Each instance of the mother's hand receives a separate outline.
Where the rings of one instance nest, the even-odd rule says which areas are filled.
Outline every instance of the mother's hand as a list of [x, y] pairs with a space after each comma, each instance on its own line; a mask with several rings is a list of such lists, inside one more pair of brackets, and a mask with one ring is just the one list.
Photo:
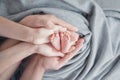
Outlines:
[[84, 40], [85, 39], [81, 38], [76, 42], [75, 47], [76, 48], [72, 51], [67, 53], [67, 55], [66, 53], [64, 57], [48, 57], [40, 56], [39, 61], [40, 63], [38, 64], [42, 65], [45, 69], [50, 69], [57, 70], [64, 66], [78, 51], [83, 47]]
[[54, 33], [60, 31], [65, 31], [67, 29], [74, 32], [75, 31], [77, 31], [77, 28], [72, 26], [73, 25], [71, 25], [56, 17], [52, 15], [32, 15], [28, 16], [22, 19], [19, 23], [32, 28], [34, 29], [34, 35], [33, 33], [34, 36], [33, 43], [38, 44], [40, 44], [48, 42], [48, 38], [47, 40], [48, 36], [49, 36]]
[[12, 75], [20, 63], [21, 61], [22, 60], [30, 55], [35, 54], [33, 53], [38, 53], [45, 56], [64, 56], [64, 54], [63, 54], [60, 52], [59, 52], [51, 47], [50, 44], [46, 44], [36, 45], [30, 43], [20, 42], [16, 40], [9, 39], [3, 43], [0, 48], [0, 76], [1, 80], [8, 80]]
[[[39, 34], [39, 30], [38, 30], [32, 27], [38, 27], [36, 28], [43, 27], [48, 27], [46, 28], [54, 27], [56, 25], [64, 26], [66, 28], [74, 31], [77, 30], [76, 28], [67, 23], [62, 20], [57, 18], [57, 17], [49, 15], [31, 15], [24, 18], [24, 19], [20, 21], [21, 24], [19, 24], [15, 22], [11, 21], [0, 16], [0, 36], [6, 37], [22, 41], [34, 43], [39, 44], [39, 42], [34, 41], [39, 38], [41, 38], [41, 36], [36, 36]], [[22, 23], [24, 25], [21, 25]], [[28, 26], [30, 27], [27, 27]], [[30, 28], [31, 27], [33, 28]]]
[[42, 80], [43, 75], [46, 69], [50, 69], [57, 70], [64, 66], [77, 52], [81, 49], [83, 45], [84, 39], [83, 40], [82, 38], [78, 40], [75, 46], [75, 49], [67, 54], [63, 57], [59, 58], [61, 57], [46, 57], [39, 55], [35, 55], [25, 70], [20, 80]]
[[78, 29], [70, 24], [65, 22], [65, 21], [62, 20], [53, 15], [50, 15], [47, 14], [43, 15], [31, 15], [24, 18], [19, 22], [22, 24], [28, 26], [34, 28], [32, 27], [37, 28], [41, 28], [39, 27], [48, 28], [53, 28], [57, 25], [62, 26], [64, 28], [66, 28], [71, 31], [77, 31]]

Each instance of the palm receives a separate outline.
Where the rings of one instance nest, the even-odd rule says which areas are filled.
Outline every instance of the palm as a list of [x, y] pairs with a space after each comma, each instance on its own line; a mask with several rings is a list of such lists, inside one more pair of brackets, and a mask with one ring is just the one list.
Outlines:
[[77, 52], [82, 48], [84, 40], [83, 39], [79, 39], [76, 44], [75, 47], [75, 49], [73, 51], [69, 52], [63, 57], [50, 57], [40, 56], [40, 60], [39, 61], [41, 65], [43, 65], [44, 68], [48, 69], [52, 69], [56, 70], [59, 69], [65, 65]]

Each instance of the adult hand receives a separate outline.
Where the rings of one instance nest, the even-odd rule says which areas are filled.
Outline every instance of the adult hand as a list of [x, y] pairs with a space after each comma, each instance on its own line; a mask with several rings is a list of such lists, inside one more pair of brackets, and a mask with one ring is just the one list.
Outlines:
[[48, 41], [47, 37], [56, 32], [63, 31], [65, 31], [67, 29], [73, 32], [73, 31], [77, 31], [77, 28], [72, 26], [73, 25], [71, 25], [56, 17], [52, 15], [32, 15], [28, 16], [22, 19], [19, 23], [29, 27], [31, 27], [35, 29], [34, 33], [36, 33], [32, 35], [34, 35], [34, 40], [32, 41], [36, 44], [38, 44], [47, 43]]
[[77, 31], [78, 29], [70, 24], [65, 22], [65, 21], [62, 20], [53, 15], [48, 15], [44, 14], [46, 15], [31, 15], [24, 18], [20, 21], [21, 24], [31, 27], [38, 28], [42, 27], [47, 28], [54, 28], [55, 26], [56, 25], [63, 26], [61, 27], [66, 28], [71, 31]]
[[62, 57], [48, 57], [40, 56], [39, 61], [40, 63], [38, 64], [42, 65], [45, 69], [52, 69], [57, 70], [64, 66], [78, 51], [82, 48], [84, 40], [83, 38], [80, 38], [75, 45], [75, 49], [72, 51], [64, 55], [66, 56]]
[[[2, 72], [12, 65], [18, 62], [31, 55], [35, 53], [42, 54], [40, 55], [46, 56], [50, 56], [48, 57], [53, 56], [62, 56], [60, 57], [64, 56], [64, 54], [60, 52], [59, 52], [51, 47], [49, 44], [45, 44], [37, 45], [29, 43], [23, 42], [19, 42], [15, 40], [10, 40], [10, 39], [8, 40], [4, 43], [1, 45], [0, 50], [0, 73]], [[4, 48], [5, 46], [6, 48], [6, 49]], [[7, 46], [9, 45], [10, 47]]]
[[[37, 44], [39, 44], [39, 42], [37, 43], [36, 41], [36, 37], [38, 42], [38, 35], [37, 37], [38, 33], [39, 35], [39, 30], [38, 30], [34, 28], [29, 28], [32, 27], [37, 27], [37, 28], [45, 26], [43, 27], [52, 27], [52, 28], [56, 26], [54, 25], [58, 25], [65, 26], [65, 28], [75, 31], [76, 29], [76, 28], [65, 22], [53, 16], [49, 15], [30, 15], [32, 16], [28, 16], [24, 18], [24, 19], [20, 21], [21, 24], [19, 24], [10, 20], [4, 18], [0, 16], [0, 36], [6, 37], [18, 40], [23, 41], [29, 42]], [[39, 36], [40, 39], [42, 37], [40, 36]], [[24, 25], [21, 25], [22, 23]], [[26, 27], [29, 26], [31, 27]]]
[[79, 39], [77, 43], [76, 42], [76, 47], [75, 48], [77, 49], [75, 49], [69, 53], [67, 54], [63, 57], [62, 58], [58, 57], [46, 57], [39, 55], [34, 55], [27, 67], [22, 75], [22, 76], [20, 80], [42, 80], [43, 75], [46, 69], [50, 69], [57, 70], [64, 66], [77, 52], [78, 51], [80, 50], [83, 44], [84, 40], [83, 39]]

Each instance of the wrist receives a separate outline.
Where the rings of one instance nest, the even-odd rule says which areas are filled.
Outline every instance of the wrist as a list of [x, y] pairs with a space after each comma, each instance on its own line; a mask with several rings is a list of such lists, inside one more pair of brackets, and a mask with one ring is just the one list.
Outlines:
[[26, 41], [31, 43], [34, 44], [34, 41], [35, 33], [34, 29], [30, 28], [26, 30], [26, 35], [27, 33], [26, 40]]

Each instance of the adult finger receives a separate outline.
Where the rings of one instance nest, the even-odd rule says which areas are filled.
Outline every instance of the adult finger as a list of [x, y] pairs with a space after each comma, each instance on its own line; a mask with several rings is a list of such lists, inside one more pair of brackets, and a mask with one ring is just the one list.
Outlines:
[[39, 53], [44, 56], [50, 56], [48, 57], [57, 56], [63, 57], [65, 55], [59, 51], [57, 51], [54, 47], [53, 49], [52, 45], [48, 44], [41, 44], [39, 45], [38, 46], [38, 47], [36, 51], [36, 53], [38, 53], [39, 55]]
[[54, 16], [52, 16], [52, 19], [53, 23], [64, 27], [64, 28], [68, 28], [66, 29], [73, 31], [77, 31], [78, 29], [70, 24], [66, 22], [61, 19], [58, 18]]
[[59, 26], [57, 27], [52, 28], [54, 29], [48, 29], [44, 28], [36, 29], [35, 33], [34, 31], [35, 35], [34, 33], [34, 39], [33, 40], [34, 44], [42, 44], [50, 42], [49, 41], [49, 37], [53, 34], [60, 31], [65, 31], [66, 29]]
[[24, 18], [20, 21], [20, 24], [26, 25], [26, 26], [39, 28], [40, 27], [48, 28], [52, 28], [56, 25], [59, 25], [63, 27], [68, 29], [69, 30], [73, 31], [77, 31], [78, 29], [70, 24], [66, 22], [61, 19], [58, 18], [53, 15], [32, 15], [28, 16]]
[[31, 15], [27, 16], [20, 21], [19, 23], [25, 25], [29, 27], [36, 28], [53, 28], [55, 24], [51, 21], [51, 17], [48, 15]]

